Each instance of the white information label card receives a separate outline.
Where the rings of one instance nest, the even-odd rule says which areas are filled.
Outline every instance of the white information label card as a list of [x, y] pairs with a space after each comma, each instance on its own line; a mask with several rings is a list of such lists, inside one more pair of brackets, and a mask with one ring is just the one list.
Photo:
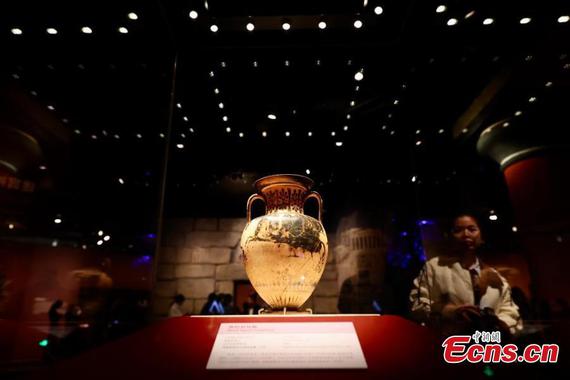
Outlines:
[[338, 368], [357, 369], [367, 368], [367, 366], [359, 340], [352, 322], [313, 322], [271, 323], [222, 323], [217, 334], [207, 365], [207, 369], [312, 369]]

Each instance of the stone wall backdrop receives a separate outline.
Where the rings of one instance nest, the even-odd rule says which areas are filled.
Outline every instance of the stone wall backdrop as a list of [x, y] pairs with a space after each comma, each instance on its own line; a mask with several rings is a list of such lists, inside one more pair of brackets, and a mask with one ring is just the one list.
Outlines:
[[[179, 293], [184, 294], [187, 300], [184, 305], [185, 311], [191, 314], [199, 314], [210, 292], [234, 294], [234, 280], [248, 280], [241, 259], [240, 237], [246, 223], [245, 219], [226, 219], [222, 218], [190, 219], [183, 219], [172, 219], [165, 221], [162, 245], [158, 263], [156, 284], [154, 289], [153, 306], [154, 317], [166, 316], [174, 296]], [[334, 245], [331, 241], [328, 263], [322, 278], [312, 297], [306, 302], [305, 307], [312, 308], [315, 313], [338, 313], [337, 307], [339, 290], [333, 249]]]

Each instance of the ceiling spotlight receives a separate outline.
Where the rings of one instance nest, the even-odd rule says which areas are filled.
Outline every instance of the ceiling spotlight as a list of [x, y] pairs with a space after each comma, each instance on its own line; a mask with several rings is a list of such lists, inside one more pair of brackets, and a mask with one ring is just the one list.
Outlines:
[[374, 8], [374, 13], [377, 15], [381, 15], [383, 12], [383, 8], [380, 6], [378, 6]]
[[319, 29], [324, 30], [327, 26], [326, 22], [322, 21], [321, 20], [318, 24]]
[[276, 115], [272, 114], [268, 114], [267, 117], [267, 118], [272, 120], [276, 120], [277, 116], [276, 118]]
[[353, 22], [355, 23], [353, 24], [356, 29], [358, 29], [362, 28], [363, 24], [361, 20], [357, 20]]
[[515, 116], [519, 116], [522, 115], [522, 111], [518, 110], [514, 113]]
[[99, 236], [103, 236], [103, 233], [105, 233], [101, 230], [99, 230], [97, 235]]
[[209, 74], [209, 75], [212, 79], [215, 75], [214, 71], [210, 71]]
[[285, 21], [282, 25], [282, 29], [286, 31], [290, 30], [291, 26], [290, 23], [286, 22]]
[[161, 138], [165, 138], [165, 135], [162, 133], [160, 133], [159, 136]]
[[137, 135], [136, 133], [136, 137], [140, 139], [142, 138], [142, 136], [139, 132]]
[[119, 27], [118, 30], [121, 34], [126, 34], [128, 33], [128, 29], [124, 27]]
[[48, 109], [53, 111], [54, 110], [55, 110], [54, 106], [50, 105], [47, 106]]
[[15, 225], [13, 223], [9, 223], [11, 224], [8, 224], [8, 228], [11, 230], [14, 229]]
[[493, 24], [494, 20], [493, 18], [485, 18], [483, 21], [483, 25], [489, 25]]
[[181, 103], [177, 103], [176, 106], [177, 108], [181, 109], [182, 107]]
[[128, 13], [127, 17], [131, 20], [136, 20], [138, 19], [138, 15], [136, 13], [132, 12], [131, 12], [129, 13]]
[[476, 11], [472, 10], [465, 15], [465, 19], [467, 19], [471, 17], [476, 13], [474, 12]]
[[343, 144], [343, 142], [339, 141], [334, 144], [338, 147], [341, 147]]
[[310, 175], [311, 173], [310, 169], [306, 169], [306, 171], [305, 171], [307, 175]]
[[267, 137], [267, 132], [265, 131], [263, 131], [262, 134], [263, 137]]
[[244, 137], [244, 133], [242, 132], [240, 132], [239, 135], [240, 138], [243, 138]]
[[59, 242], [58, 241], [57, 239], [56, 239], [52, 241], [51, 246], [53, 247], [57, 247]]
[[439, 129], [438, 133], [441, 134], [445, 133], [444, 132], [444, 129]]
[[46, 31], [48, 34], [53, 35], [57, 34], [59, 32], [54, 28], [47, 28]]
[[307, 135], [309, 136], [307, 137], [312, 137], [312, 135], [313, 135], [311, 131], [309, 131]]
[[184, 147], [184, 145], [180, 143], [175, 146], [179, 149], [183, 149]]
[[420, 140], [418, 140], [415, 145], [418, 146], [420, 146], [422, 143], [422, 141]]
[[566, 15], [562, 15], [564, 16], [560, 16], [557, 21], [559, 22], [557, 23], [568, 23], [566, 22], [570, 21], [570, 16]]
[[257, 61], [253, 61], [253, 65], [254, 67], [258, 67], [258, 62]]
[[345, 125], [343, 128], [344, 131], [347, 131], [349, 129], [348, 125]]
[[455, 18], [451, 18], [447, 21], [447, 25], [449, 26], [453, 26], [457, 24], [458, 22], [459, 21]]
[[513, 226], [512, 229], [513, 232], [518, 232], [518, 230], [517, 226]]
[[335, 130], [334, 132], [333, 130], [331, 133], [331, 137], [332, 135], [334, 137], [336, 134]]
[[530, 103], [532, 103], [536, 101], [537, 99], [537, 98], [533, 96], [529, 98], [528, 101]]
[[218, 105], [219, 108], [222, 109], [224, 108], [224, 104], [220, 102]]
[[214, 24], [210, 26], [210, 31], [214, 33], [218, 32], [219, 29], [217, 25]]
[[553, 82], [549, 81], [545, 83], [545, 87], [551, 87], [553, 84]]
[[186, 123], [187, 122], [189, 121], [189, 118], [186, 116], [184, 116], [183, 119]]
[[446, 11], [447, 7], [444, 5], [439, 5], [436, 9], [436, 13], [442, 13]]
[[103, 244], [103, 240], [98, 240], [97, 243], [98, 246], [101, 246]]
[[384, 130], [388, 129], [387, 128], [387, 126], [386, 125], [382, 125], [381, 129]]
[[80, 133], [81, 135], [81, 131], [79, 129], [75, 129], [74, 132], [74, 133], [79, 135]]
[[231, 128], [229, 127], [227, 127], [226, 130], [227, 133], [230, 133], [231, 132]]
[[355, 101], [351, 101], [350, 104], [351, 107], [354, 107], [355, 105]]
[[411, 177], [411, 182], [414, 182], [412, 183], [416, 182], [417, 178], [415, 175]]
[[507, 127], [511, 124], [509, 122], [505, 122], [501, 125], [506, 128]]
[[362, 70], [355, 73], [354, 78], [357, 81], [361, 81], [364, 77]]
[[462, 129], [462, 133], [466, 134], [467, 132], [468, 134], [468, 130], [469, 129], [466, 128]]
[[497, 221], [498, 220], [498, 216], [494, 214], [490, 215], [489, 216], [489, 220], [493, 221]]
[[22, 29], [18, 28], [12, 28], [11, 31], [12, 34], [15, 35], [22, 35], [23, 33]]
[[223, 116], [222, 119], [225, 123], [226, 122], [228, 121], [228, 117], [227, 116]]
[[350, 120], [351, 119], [351, 115], [349, 114], [347, 114], [346, 117], [347, 120]]
[[399, 104], [399, 100], [397, 99], [396, 98], [393, 102], [394, 105], [398, 105]]
[[250, 22], [251, 23], [247, 23], [246, 28], [249, 31], [253, 31], [255, 28], [254, 24]]
[[85, 34], [92, 34], [93, 32], [92, 28], [88, 27], [89, 26], [85, 26], [81, 28], [81, 32]]
[[415, 133], [417, 134], [420, 134], [421, 132], [421, 130], [419, 129], [418, 130], [417, 129]]
[[124, 184], [124, 180], [121, 178], [119, 178], [118, 181], [122, 186]]
[[108, 235], [107, 235], [102, 239], [105, 241], [109, 241], [110, 240], [110, 236]]
[[219, 94], [220, 92], [218, 88], [215, 88], [214, 91], [215, 94]]
[[55, 218], [54, 221], [55, 224], [60, 224], [62, 223], [62, 219], [58, 217], [59, 218]]
[[193, 10], [189, 12], [189, 17], [192, 19], [197, 19], [198, 15], [198, 13], [194, 10]]
[[285, 134], [286, 137], [289, 137], [290, 136], [290, 132], [288, 131], [286, 131]]
[[525, 24], [527, 24], [531, 22], [531, 18], [527, 17], [523, 17], [525, 18], [521, 18], [519, 22], [524, 25]]

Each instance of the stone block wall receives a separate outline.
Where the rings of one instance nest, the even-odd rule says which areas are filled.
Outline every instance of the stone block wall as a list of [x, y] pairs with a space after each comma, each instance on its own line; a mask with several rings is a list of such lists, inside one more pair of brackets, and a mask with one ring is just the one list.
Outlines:
[[[239, 242], [246, 223], [245, 219], [210, 218], [202, 219], [179, 218], [165, 221], [162, 243], [158, 258], [157, 275], [153, 301], [153, 314], [158, 317], [167, 315], [169, 306], [174, 296], [179, 293], [184, 294], [187, 299], [183, 307], [186, 312], [198, 315], [211, 292], [234, 294], [234, 280], [247, 280], [247, 276], [241, 260]], [[307, 302], [305, 306], [313, 309], [314, 313], [337, 313], [337, 306], [339, 290], [333, 244], [329, 244], [329, 261], [322, 278], [313, 295]]]

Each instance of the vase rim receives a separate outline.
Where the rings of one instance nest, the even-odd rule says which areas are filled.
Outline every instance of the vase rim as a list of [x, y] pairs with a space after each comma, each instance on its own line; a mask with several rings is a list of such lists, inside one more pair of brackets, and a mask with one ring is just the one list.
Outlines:
[[254, 187], [260, 192], [265, 188], [271, 185], [298, 185], [310, 190], [314, 184], [313, 180], [305, 176], [296, 174], [275, 174], [273, 175], [265, 176], [255, 181]]

